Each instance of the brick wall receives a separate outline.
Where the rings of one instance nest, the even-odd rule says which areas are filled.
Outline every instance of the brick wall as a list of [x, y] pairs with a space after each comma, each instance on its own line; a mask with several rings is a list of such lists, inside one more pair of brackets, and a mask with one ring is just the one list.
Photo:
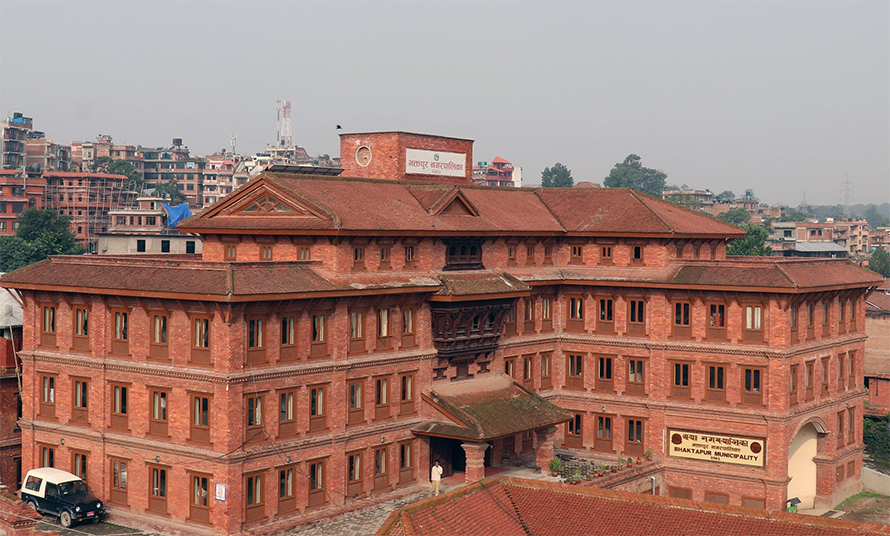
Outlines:
[[[342, 176], [394, 180], [419, 180], [423, 181], [472, 183], [473, 141], [469, 140], [400, 132], [379, 132], [381, 133], [341, 134], [341, 165], [344, 169]], [[406, 174], [406, 148], [459, 153], [466, 154], [465, 177], [445, 177], [437, 175]], [[356, 161], [357, 151], [362, 147], [367, 147], [371, 153], [371, 161], [366, 165], [361, 165]]]

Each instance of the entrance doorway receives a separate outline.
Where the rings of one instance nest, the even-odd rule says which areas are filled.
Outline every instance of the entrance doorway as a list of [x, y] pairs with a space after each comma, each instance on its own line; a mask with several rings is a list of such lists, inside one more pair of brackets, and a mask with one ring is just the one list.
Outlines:
[[[465, 472], [466, 468], [466, 453], [461, 445], [462, 441], [454, 439], [437, 437], [430, 437], [430, 457], [429, 464], [431, 468], [437, 459], [443, 468], [443, 477], [447, 477], [451, 476], [456, 472]], [[490, 447], [485, 453], [484, 463], [485, 467], [491, 466]]]
[[792, 441], [788, 452], [788, 474], [791, 479], [787, 488], [787, 499], [797, 497], [801, 502], [798, 509], [811, 509], [815, 507], [815, 503], [817, 479], [817, 469], [814, 458], [817, 454], [818, 438], [818, 431], [812, 423], [805, 424]]

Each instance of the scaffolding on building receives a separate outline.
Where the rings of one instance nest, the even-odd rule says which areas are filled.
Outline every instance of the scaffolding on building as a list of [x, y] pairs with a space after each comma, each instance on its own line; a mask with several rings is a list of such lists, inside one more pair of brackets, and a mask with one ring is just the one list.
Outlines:
[[96, 174], [84, 173], [59, 176], [51, 174], [46, 175], [45, 207], [57, 210], [61, 215], [69, 216], [71, 230], [78, 242], [91, 253], [97, 253], [98, 235], [107, 231], [111, 223], [109, 211], [130, 207], [136, 202], [139, 193], [125, 188], [127, 177], [122, 175]]

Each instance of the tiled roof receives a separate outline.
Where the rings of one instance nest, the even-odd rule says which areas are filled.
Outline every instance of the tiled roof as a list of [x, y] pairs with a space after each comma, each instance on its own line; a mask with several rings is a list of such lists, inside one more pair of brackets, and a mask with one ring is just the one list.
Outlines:
[[444, 409], [462, 422], [424, 421], [413, 429], [416, 433], [448, 436], [483, 441], [566, 422], [572, 418], [571, 413], [522, 388], [506, 375], [491, 374], [483, 377], [434, 386], [425, 396], [434, 404]]
[[728, 261], [691, 263], [682, 266], [670, 282], [681, 285], [714, 286], [803, 289], [810, 289], [876, 285], [880, 280], [879, 276], [854, 264], [849, 263], [842, 259], [819, 259], [797, 262], [785, 260], [777, 262], [771, 258], [752, 259], [746, 258], [732, 258]]
[[440, 277], [443, 286], [438, 295], [463, 296], [494, 294], [512, 294], [529, 291], [530, 287], [518, 279], [508, 274], [504, 274], [488, 272], [471, 271], [462, 273], [449, 273]]
[[[737, 237], [744, 235], [740, 229], [716, 219], [628, 189], [588, 188], [495, 188], [475, 185], [437, 184], [350, 178], [327, 178], [265, 173], [203, 215], [189, 218], [178, 227], [187, 232], [207, 230], [307, 232], [325, 230], [337, 233], [420, 232], [431, 235], [456, 234], [561, 235], [568, 233], [617, 236], [640, 235], [671, 236], [675, 235]], [[292, 200], [327, 216], [323, 218], [241, 215], [230, 215], [225, 208], [264, 187], [290, 196]], [[456, 189], [478, 210], [478, 216], [432, 213], [431, 209]]]
[[502, 477], [490, 482], [480, 482], [411, 504], [393, 512], [377, 532], [377, 536], [394, 536], [398, 534], [410, 534], [418, 536], [437, 536], [455, 534], [466, 536], [614, 536], [699, 536], [705, 534], [709, 536], [843, 536], [890, 535], [890, 526], [863, 523], [780, 512], [773, 512], [617, 491], [524, 479]]
[[890, 294], [888, 294], [882, 290], [874, 290], [866, 297], [866, 311], [890, 313]]
[[512, 163], [508, 161], [499, 156], [497, 156], [493, 159], [492, 164], [497, 163], [504, 163], [508, 164]]

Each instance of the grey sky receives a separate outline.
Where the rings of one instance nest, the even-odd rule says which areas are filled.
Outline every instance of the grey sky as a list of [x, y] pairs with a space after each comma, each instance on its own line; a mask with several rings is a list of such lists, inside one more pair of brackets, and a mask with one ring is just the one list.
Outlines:
[[751, 187], [762, 200], [798, 205], [805, 189], [810, 204], [840, 203], [840, 183], [847, 175], [855, 184], [854, 203], [890, 201], [890, 2], [579, 2], [575, 3], [339, 2], [46, 2], [3, 0], [0, 6], [0, 114], [22, 111], [55, 141], [92, 140], [99, 132], [125, 143], [159, 147], [180, 136], [195, 154], [228, 148], [231, 133], [238, 132], [238, 152], [254, 153], [275, 139], [275, 99], [293, 100], [292, 137], [312, 154], [340, 152], [335, 126], [341, 124], [345, 131], [402, 130], [475, 138], [474, 160], [492, 160], [497, 154], [523, 167], [526, 183], [539, 183], [541, 170], [559, 160], [571, 169], [575, 180], [601, 182], [613, 165], [632, 152], [668, 174], [668, 182], [737, 193]]

